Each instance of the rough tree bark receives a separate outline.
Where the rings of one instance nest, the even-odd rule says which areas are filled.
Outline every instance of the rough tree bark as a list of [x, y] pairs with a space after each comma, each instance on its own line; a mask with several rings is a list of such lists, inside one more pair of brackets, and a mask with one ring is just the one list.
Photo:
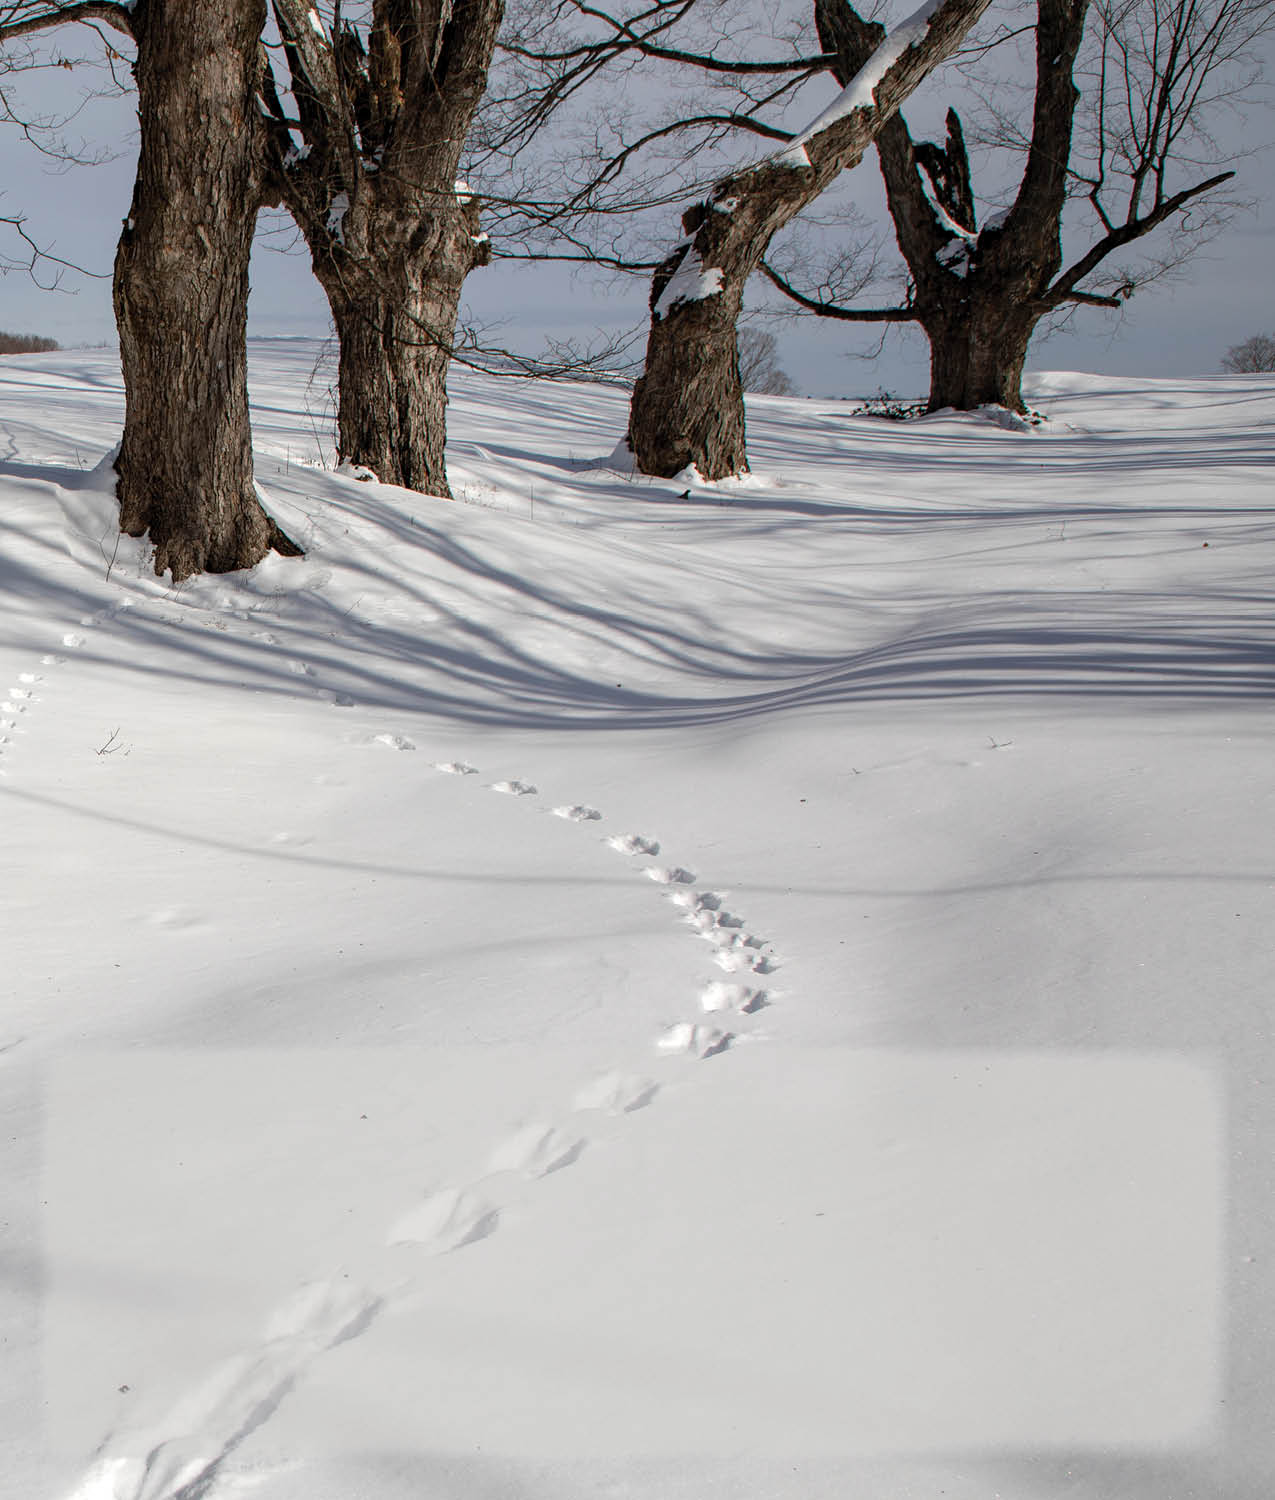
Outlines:
[[655, 272], [651, 297], [651, 319], [644, 372], [634, 387], [627, 440], [640, 472], [671, 477], [692, 463], [706, 479], [720, 478], [747, 470], [745, 417], [734, 333], [747, 277], [758, 267], [774, 234], [848, 168], [854, 166], [901, 103], [934, 66], [950, 54], [986, 8], [989, 0], [933, 0], [894, 33], [837, 101], [778, 154], [717, 182], [706, 200], [688, 207], [681, 220], [685, 237]]
[[265, 514], [254, 491], [246, 376], [246, 318], [249, 257], [262, 186], [262, 137], [256, 126], [257, 52], [265, 15], [264, 0], [144, 0], [133, 12], [141, 142], [132, 206], [116, 252], [114, 292], [126, 394], [125, 426], [117, 466], [121, 529], [132, 536], [150, 532], [157, 574], [170, 571], [175, 582], [200, 571], [222, 572], [254, 566], [271, 548], [293, 556], [300, 551]]
[[[1010, 210], [978, 229], [966, 150], [957, 113], [948, 111], [946, 144], [914, 143], [902, 115], [895, 115], [879, 134], [876, 145], [897, 241], [911, 276], [911, 293], [906, 307], [866, 312], [829, 307], [796, 295], [796, 300], [819, 312], [856, 321], [917, 321], [927, 334], [931, 349], [930, 411], [946, 407], [968, 410], [987, 404], [1025, 411], [1020, 384], [1028, 348], [1040, 320], [1069, 301], [1119, 307], [1121, 298], [1083, 292], [1079, 283], [1115, 250], [1147, 234], [1193, 198], [1227, 180], [1232, 173], [1220, 173], [1177, 194], [1166, 194], [1158, 177], [1153, 202], [1143, 211], [1134, 199], [1123, 223], [1106, 223], [1107, 232], [1073, 265], [1063, 270], [1062, 220], [1067, 200], [1075, 114], [1080, 95], [1072, 76], [1090, 8], [1086, 0], [1037, 0], [1036, 87], [1031, 134], [1019, 189]], [[854, 75], [881, 41], [881, 26], [864, 20], [843, 0], [816, 0], [816, 23], [823, 48], [839, 57], [833, 73], [843, 81]], [[771, 279], [792, 297], [794, 290], [772, 272]]]
[[464, 279], [472, 268], [489, 262], [490, 248], [479, 231], [477, 202], [456, 179], [461, 155], [483, 89], [503, 11], [502, 0], [375, 0], [366, 45], [353, 27], [342, 24], [332, 38], [313, 22], [309, 0], [273, 0], [289, 61], [302, 141], [296, 146], [272, 82], [266, 96], [274, 124], [276, 190], [307, 239], [316, 276], [328, 297], [339, 339], [338, 458], [371, 469], [383, 481], [446, 497], [445, 447], [446, 378]]

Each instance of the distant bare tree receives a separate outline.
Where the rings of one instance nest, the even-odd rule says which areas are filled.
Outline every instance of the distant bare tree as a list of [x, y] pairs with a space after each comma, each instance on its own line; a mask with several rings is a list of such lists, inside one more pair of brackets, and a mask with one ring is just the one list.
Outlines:
[[0, 332], [0, 354], [20, 354], [50, 352], [58, 350], [60, 346], [56, 340], [47, 337]]
[[737, 330], [737, 346], [741, 386], [745, 392], [773, 395], [795, 395], [793, 382], [779, 364], [777, 339], [774, 334], [751, 328], [742, 327]]
[[1229, 373], [1262, 373], [1275, 371], [1275, 335], [1254, 335], [1245, 341], [1229, 348], [1221, 363], [1222, 371]]

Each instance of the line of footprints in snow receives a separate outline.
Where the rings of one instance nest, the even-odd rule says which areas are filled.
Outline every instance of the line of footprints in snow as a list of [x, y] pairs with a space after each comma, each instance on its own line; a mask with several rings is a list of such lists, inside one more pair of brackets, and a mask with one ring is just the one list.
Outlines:
[[[66, 1500], [174, 1500], [203, 1490], [232, 1451], [273, 1412], [308, 1365], [324, 1351], [360, 1335], [396, 1293], [339, 1277], [306, 1284], [272, 1313], [258, 1344], [235, 1357], [151, 1427], [113, 1433]], [[742, 919], [725, 909], [720, 894], [699, 888], [693, 872], [657, 862], [662, 851], [656, 839], [633, 833], [604, 835], [603, 843], [622, 857], [644, 861], [637, 869], [659, 887], [682, 922], [711, 946], [713, 960], [724, 975], [699, 989], [697, 1016], [670, 1023], [654, 1040], [655, 1051], [669, 1057], [704, 1059], [724, 1053], [751, 1028], [754, 1019], [775, 997], [758, 983], [778, 965], [769, 943], [749, 932]], [[433, 1191], [391, 1225], [383, 1244], [432, 1255], [449, 1253], [490, 1236], [499, 1226], [500, 1209], [479, 1190], [476, 1183]], [[544, 1121], [524, 1125], [495, 1148], [487, 1164], [487, 1176], [508, 1173], [535, 1180], [572, 1165], [586, 1149], [587, 1137], [563, 1123]], [[613, 1069], [591, 1080], [574, 1093], [570, 1113], [598, 1112], [618, 1117], [643, 1109], [656, 1097], [661, 1084], [641, 1073]], [[36, 696], [42, 673], [23, 672], [0, 705], [0, 755], [8, 750]], [[287, 668], [334, 708], [355, 707], [352, 696], [320, 686], [314, 668], [294, 659]], [[548, 808], [553, 815], [584, 827], [602, 822], [600, 811], [575, 803]], [[538, 787], [524, 780], [497, 780], [489, 790], [518, 800], [538, 797]], [[368, 735], [361, 744], [415, 752], [416, 744], [398, 733]], [[460, 777], [479, 774], [474, 766], [454, 761], [433, 763], [436, 771]], [[131, 605], [127, 600], [80, 620], [83, 628], [97, 625]], [[84, 634], [71, 630], [61, 642], [71, 652], [86, 644]], [[41, 658], [41, 666], [59, 668], [68, 658], [52, 653]], [[254, 638], [274, 647], [278, 642], [268, 631], [253, 631]], [[253, 614], [234, 611], [235, 619], [250, 620]]]
[[[29, 671], [18, 673], [16, 681], [8, 687], [0, 704], [0, 777], [9, 774], [3, 764], [4, 757], [16, 748], [17, 738], [27, 732], [25, 716], [38, 698], [38, 686], [45, 680], [42, 672]], [[110, 606], [80, 620], [81, 627], [94, 627], [130, 605], [126, 602]], [[77, 650], [85, 644], [86, 637], [79, 630], [66, 633], [62, 639], [62, 645], [69, 650]], [[40, 657], [40, 666], [48, 668], [57, 668], [66, 664], [67, 656], [56, 653], [47, 653]]]
[[[699, 1019], [672, 1022], [655, 1040], [656, 1050], [664, 1055], [708, 1058], [726, 1051], [752, 1018], [771, 1003], [771, 995], [755, 981], [775, 971], [776, 959], [768, 944], [747, 930], [742, 919], [726, 910], [718, 893], [696, 888], [696, 877], [682, 866], [642, 865], [642, 873], [660, 887], [683, 922], [712, 946], [715, 964], [730, 977], [709, 982], [698, 992]], [[387, 1244], [415, 1244], [437, 1254], [458, 1248], [491, 1234], [498, 1222], [498, 1210], [472, 1190], [444, 1189], [428, 1197], [392, 1226]], [[572, 1164], [584, 1151], [586, 1140], [573, 1131], [546, 1122], [525, 1126], [495, 1149], [488, 1164], [490, 1173], [512, 1172], [535, 1179]], [[582, 1086], [572, 1102], [573, 1112], [600, 1111], [613, 1115], [629, 1114], [650, 1104], [660, 1085], [643, 1075], [611, 1071]], [[655, 859], [661, 854], [658, 842], [640, 834], [626, 833], [606, 836], [602, 842], [622, 856]], [[601, 821], [602, 813], [585, 805], [562, 805], [549, 809], [556, 816], [582, 825]], [[490, 784], [492, 791], [517, 798], [533, 798], [539, 789], [528, 781], [504, 780]], [[373, 735], [369, 741], [403, 751], [417, 748], [401, 735]], [[434, 769], [452, 775], [477, 775], [476, 767], [460, 762], [435, 763]], [[729, 1016], [735, 1031], [713, 1022]]]

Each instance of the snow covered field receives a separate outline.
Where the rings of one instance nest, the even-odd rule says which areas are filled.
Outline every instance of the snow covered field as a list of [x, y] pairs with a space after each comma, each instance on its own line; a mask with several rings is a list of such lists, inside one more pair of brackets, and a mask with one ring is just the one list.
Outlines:
[[118, 436], [123, 405], [115, 356], [94, 350], [0, 363], [0, 1162], [1, 1492], [25, 1500], [655, 1500], [1265, 1499], [1272, 1491], [1271, 1001], [1275, 946], [1275, 383], [1268, 376], [1146, 381], [1046, 374], [1029, 388], [1049, 423], [1026, 434], [947, 414], [903, 426], [851, 416], [851, 403], [758, 398], [750, 405], [752, 476], [710, 486], [627, 477], [607, 465], [626, 418], [622, 392], [456, 375], [451, 412], [452, 503], [356, 481], [323, 468], [317, 345], [269, 340], [252, 351], [259, 484], [307, 556], [169, 590], [113, 532], [103, 459]]

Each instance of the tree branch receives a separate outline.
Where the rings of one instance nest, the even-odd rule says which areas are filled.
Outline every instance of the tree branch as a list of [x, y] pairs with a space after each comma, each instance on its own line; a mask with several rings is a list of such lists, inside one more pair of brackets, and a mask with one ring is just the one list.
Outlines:
[[819, 316], [855, 322], [891, 322], [914, 321], [918, 315], [915, 309], [910, 307], [879, 309], [851, 309], [810, 297], [798, 291], [763, 258], [758, 267], [777, 289], [794, 302]]
[[1108, 296], [1074, 290], [1064, 294], [1064, 300], [1086, 305], [1119, 309], [1123, 304], [1122, 298], [1116, 295]]
[[79, 0], [79, 3], [59, 4], [12, 4], [0, 9], [0, 42], [12, 40], [65, 24], [103, 21], [130, 38], [135, 36], [132, 9], [121, 3], [112, 3], [108, 0]]
[[1191, 200], [1211, 190], [1235, 176], [1234, 171], [1227, 171], [1171, 196], [1143, 217], [1115, 227], [1070, 268], [1062, 273], [1040, 299], [1047, 306], [1055, 306], [1066, 300], [1083, 301], [1088, 298], [1074, 296], [1076, 286], [1114, 251], [1146, 235]]

